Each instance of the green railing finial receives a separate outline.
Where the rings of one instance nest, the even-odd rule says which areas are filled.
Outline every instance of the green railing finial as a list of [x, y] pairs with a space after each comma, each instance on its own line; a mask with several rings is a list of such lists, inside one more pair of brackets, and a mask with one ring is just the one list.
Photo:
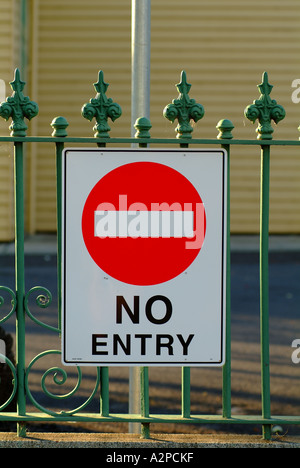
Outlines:
[[226, 119], [224, 119], [219, 121], [216, 127], [219, 131], [219, 133], [217, 136], [218, 139], [231, 139], [233, 138], [232, 131], [234, 129], [234, 125], [233, 124], [230, 120]]
[[137, 119], [134, 125], [134, 127], [137, 131], [135, 135], [136, 138], [149, 138], [151, 137], [150, 132], [152, 125], [149, 119], [145, 117], [141, 117]]
[[258, 85], [261, 94], [259, 99], [255, 100], [252, 104], [246, 107], [244, 113], [247, 118], [254, 123], [258, 119], [259, 124], [256, 130], [258, 134], [257, 139], [272, 139], [272, 134], [274, 130], [271, 125], [271, 120], [273, 120], [276, 124], [285, 117], [285, 112], [284, 108], [280, 105], [278, 105], [276, 101], [271, 99], [270, 96], [273, 86], [269, 84], [268, 80], [268, 76], [266, 72], [264, 72], [262, 78], [262, 83]]
[[13, 91], [12, 96], [7, 98], [6, 101], [0, 104], [0, 116], [7, 120], [11, 117], [12, 119], [12, 123], [9, 128], [11, 131], [11, 136], [20, 137], [26, 136], [27, 126], [24, 121], [25, 116], [29, 121], [38, 114], [38, 105], [27, 97], [23, 96], [23, 90], [26, 83], [20, 79], [20, 74], [19, 69], [15, 69], [14, 81], [10, 82], [10, 85]]
[[64, 117], [58, 116], [53, 119], [50, 125], [54, 129], [52, 133], [52, 136], [55, 137], [66, 137], [67, 135], [67, 130], [66, 130], [68, 126], [69, 125], [67, 121]]
[[175, 130], [177, 133], [177, 138], [182, 139], [190, 139], [193, 129], [190, 123], [190, 119], [194, 120], [195, 123], [203, 117], [205, 112], [204, 108], [201, 104], [197, 104], [195, 100], [190, 98], [188, 94], [190, 90], [191, 86], [189, 83], [187, 83], [185, 70], [181, 72], [181, 82], [175, 86], [180, 94], [177, 99], [172, 100], [172, 103], [167, 105], [164, 109], [163, 113], [164, 117], [173, 122], [177, 117], [178, 121], [178, 125]]
[[113, 121], [120, 117], [122, 113], [121, 107], [110, 98], [107, 98], [106, 93], [107, 89], [109, 85], [104, 82], [103, 72], [99, 71], [98, 83], [94, 83], [94, 87], [97, 92], [96, 97], [92, 99], [82, 107], [82, 116], [87, 119], [91, 121], [95, 116], [96, 124], [93, 128], [96, 132], [94, 136], [97, 138], [109, 138], [109, 131], [111, 130], [108, 124], [108, 117]]

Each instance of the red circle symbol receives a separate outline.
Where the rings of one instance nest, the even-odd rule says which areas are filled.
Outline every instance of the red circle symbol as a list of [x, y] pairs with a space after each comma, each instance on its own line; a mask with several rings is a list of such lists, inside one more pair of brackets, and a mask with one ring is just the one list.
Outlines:
[[105, 273], [122, 282], [135, 285], [150, 285], [162, 283], [171, 280], [187, 269], [197, 257], [204, 241], [206, 220], [204, 207], [200, 195], [188, 179], [173, 168], [159, 163], [149, 162], [135, 162], [120, 166], [108, 173], [93, 187], [85, 203], [82, 216], [82, 226], [83, 238], [87, 249], [93, 260]]

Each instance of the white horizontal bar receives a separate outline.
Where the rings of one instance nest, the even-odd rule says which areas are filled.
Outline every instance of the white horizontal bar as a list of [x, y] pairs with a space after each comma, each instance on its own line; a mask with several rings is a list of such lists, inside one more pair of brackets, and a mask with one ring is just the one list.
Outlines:
[[190, 238], [194, 237], [194, 211], [174, 211], [170, 210], [162, 211], [124, 211], [109, 210], [105, 211], [94, 211], [94, 236], [102, 238], [114, 238], [119, 237], [124, 238], [128, 237], [135, 238], [139, 237], [144, 238]]

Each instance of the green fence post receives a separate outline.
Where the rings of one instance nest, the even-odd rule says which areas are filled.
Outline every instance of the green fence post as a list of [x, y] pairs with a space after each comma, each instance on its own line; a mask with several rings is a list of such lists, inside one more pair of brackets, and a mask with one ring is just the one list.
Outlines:
[[[262, 397], [262, 416], [267, 419], [271, 417], [270, 386], [270, 368], [269, 345], [269, 278], [268, 265], [269, 261], [268, 257], [269, 239], [269, 183], [270, 161], [270, 147], [263, 145], [261, 155], [261, 200], [260, 204], [261, 208], [260, 221], [260, 312], [261, 356]], [[270, 440], [271, 434], [271, 425], [263, 425], [263, 437]]]
[[[226, 342], [225, 347], [226, 361], [223, 367], [223, 418], [231, 418], [231, 261], [230, 257], [231, 253], [230, 232], [230, 144], [222, 144], [221, 146], [227, 151], [227, 165], [228, 163], [227, 172], [227, 235], [226, 258]], [[217, 124], [217, 128], [219, 131], [217, 138], [223, 140], [227, 139], [231, 140], [233, 136], [231, 132], [233, 130], [234, 126], [230, 120], [224, 119]]]
[[[57, 255], [58, 297], [58, 327], [61, 332], [61, 279], [62, 261], [61, 244], [62, 240], [61, 236], [62, 232], [61, 219], [62, 221], [62, 195], [61, 191], [62, 185], [62, 155], [64, 147], [64, 142], [56, 142], [56, 191], [57, 201], [56, 199], [57, 207]], [[54, 129], [52, 133], [52, 137], [66, 137], [67, 133], [66, 129], [69, 125], [67, 121], [64, 117], [55, 117], [51, 123], [51, 127]]]
[[[149, 371], [148, 367], [141, 367], [140, 370], [140, 376], [141, 398], [141, 416], [144, 417], [149, 417]], [[145, 423], [145, 422], [141, 424], [141, 437], [145, 439], [149, 439], [150, 437], [150, 423]]]
[[[17, 390], [17, 408], [18, 416], [25, 416], [26, 412], [25, 379], [25, 310], [24, 306], [25, 290], [24, 249], [24, 169], [23, 164], [24, 150], [22, 141], [14, 141], [14, 192], [15, 214], [15, 273], [16, 295], [17, 304], [16, 309], [16, 354], [17, 376], [18, 383]], [[10, 126], [11, 136], [16, 137], [26, 137], [27, 126], [24, 121], [25, 116], [29, 120], [38, 114], [38, 105], [23, 95], [23, 90], [26, 83], [20, 79], [20, 71], [16, 68], [14, 78], [10, 85], [13, 91], [12, 96], [7, 98], [5, 102], [0, 105], [0, 116], [7, 120], [12, 117], [12, 122]], [[18, 424], [17, 436], [26, 437], [26, 426], [21, 420]]]
[[[262, 417], [265, 419], [271, 419], [270, 382], [269, 336], [269, 275], [268, 271], [269, 263], [268, 253], [269, 245], [269, 195], [270, 173], [270, 145], [266, 144], [261, 144], [261, 174], [260, 197], [260, 325], [261, 347], [262, 410]], [[273, 86], [268, 83], [268, 74], [264, 72], [262, 78], [262, 83], [257, 86], [260, 92], [260, 97], [245, 109], [245, 116], [254, 123], [257, 119], [259, 123], [256, 131], [258, 135], [256, 139], [270, 141], [272, 138], [273, 129], [271, 125], [271, 120], [277, 123], [285, 117], [285, 111], [283, 107], [278, 105], [276, 101], [271, 99], [270, 96]], [[263, 439], [271, 439], [271, 424], [263, 424]]]
[[191, 371], [190, 367], [182, 367], [181, 372], [182, 373], [181, 378], [181, 405], [182, 409], [181, 414], [183, 418], [189, 418], [191, 409], [190, 390]]
[[[205, 112], [204, 107], [188, 96], [192, 85], [187, 82], [186, 72], [184, 70], [181, 72], [180, 83], [176, 84], [176, 88], [179, 94], [177, 99], [173, 99], [172, 102], [165, 106], [163, 113], [164, 117], [173, 123], [177, 118], [178, 124], [174, 131], [177, 133], [176, 138], [183, 140], [190, 140], [192, 137], [193, 128], [189, 120], [193, 120], [195, 123], [204, 117]], [[189, 418], [191, 405], [190, 396], [190, 389], [191, 371], [190, 367], [182, 367], [181, 374], [181, 396], [182, 418]], [[186, 148], [190, 145], [187, 141], [186, 143], [180, 143], [180, 148]]]
[[[97, 83], [94, 83], [94, 87], [97, 92], [96, 96], [82, 106], [81, 113], [83, 117], [90, 121], [95, 117], [96, 123], [93, 129], [95, 131], [94, 138], [99, 138], [103, 141], [97, 143], [97, 147], [106, 147], [106, 140], [110, 138], [109, 135], [110, 128], [108, 124], [108, 118], [110, 118], [113, 122], [122, 115], [122, 110], [119, 104], [113, 102], [112, 98], [107, 98], [106, 93], [109, 84], [104, 82], [104, 76], [103, 71], [100, 70], [98, 74], [98, 79]], [[100, 376], [101, 382], [100, 397], [101, 416], [108, 416], [109, 412], [109, 368], [105, 366], [100, 368]]]
[[[104, 140], [103, 142], [98, 142], [97, 147], [106, 147], [106, 143], [105, 140], [109, 138], [109, 134], [110, 128], [108, 124], [108, 118], [114, 121], [121, 116], [122, 112], [121, 107], [110, 98], [107, 99], [106, 92], [109, 85], [104, 82], [104, 76], [103, 71], [99, 71], [97, 83], [94, 83], [94, 87], [97, 92], [96, 96], [87, 103], [83, 105], [81, 112], [83, 117], [90, 121], [95, 117], [96, 123], [94, 127], [95, 135], [94, 133], [95, 138], [100, 138]], [[100, 373], [101, 388], [100, 386], [100, 411], [102, 416], [109, 416], [109, 370], [107, 366], [103, 366], [99, 369]]]
[[[16, 315], [16, 357], [18, 382], [17, 397], [17, 410], [19, 416], [24, 416], [26, 412], [25, 381], [25, 313], [23, 304], [25, 295], [24, 252], [24, 197], [23, 174], [23, 143], [19, 142], [15, 144], [15, 173], [14, 177], [15, 195], [15, 271], [16, 293], [17, 302]], [[26, 427], [24, 423], [18, 422], [18, 436], [22, 437], [26, 437]]]

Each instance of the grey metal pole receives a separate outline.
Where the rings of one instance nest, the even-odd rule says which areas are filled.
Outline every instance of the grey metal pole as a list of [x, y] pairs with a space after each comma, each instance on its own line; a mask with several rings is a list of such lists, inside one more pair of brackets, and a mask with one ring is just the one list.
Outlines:
[[21, 4], [20, 15], [21, 23], [20, 46], [20, 66], [19, 66], [23, 80], [27, 81], [27, 62], [28, 56], [27, 58], [28, 52], [28, 17], [27, 4], [27, 0], [21, 0]]
[[142, 117], [150, 118], [150, 61], [151, 39], [151, 0], [132, 0], [132, 43], [131, 47], [132, 57], [132, 73], [131, 96], [131, 135], [135, 134], [134, 124], [137, 118]]
[[[134, 124], [137, 118], [142, 117], [150, 118], [150, 61], [151, 39], [151, 0], [132, 0], [132, 15], [131, 19], [132, 35], [131, 39], [132, 65], [131, 90], [131, 135], [134, 136], [135, 132]], [[141, 410], [140, 403], [140, 375], [139, 368], [135, 367], [130, 367], [129, 374], [129, 412], [132, 414], [140, 414]], [[129, 423], [129, 433], [138, 433], [142, 430], [140, 423]]]

